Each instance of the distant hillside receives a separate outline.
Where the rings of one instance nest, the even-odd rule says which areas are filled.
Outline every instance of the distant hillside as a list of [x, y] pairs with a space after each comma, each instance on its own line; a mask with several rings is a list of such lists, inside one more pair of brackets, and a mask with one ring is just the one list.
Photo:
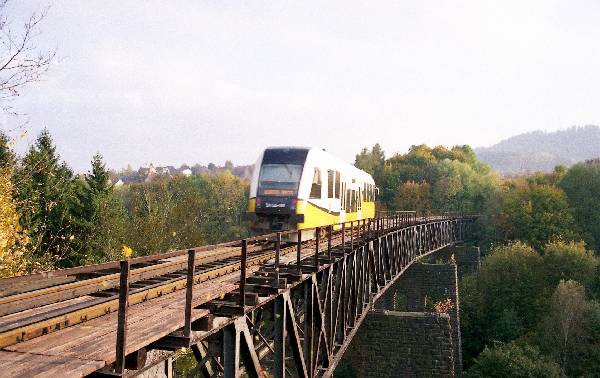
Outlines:
[[502, 141], [490, 147], [476, 148], [475, 151], [479, 159], [488, 163], [496, 170], [504, 174], [510, 174], [527, 173], [537, 171], [552, 171], [556, 165], [569, 166], [578, 162], [600, 157], [600, 126], [586, 126], [584, 127], [574, 127], [564, 130], [553, 132], [536, 131], [515, 136]]

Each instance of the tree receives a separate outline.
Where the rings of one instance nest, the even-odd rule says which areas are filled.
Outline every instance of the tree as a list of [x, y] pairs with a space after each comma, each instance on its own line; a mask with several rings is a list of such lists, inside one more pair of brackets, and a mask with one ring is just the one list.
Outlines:
[[565, 194], [561, 189], [546, 185], [531, 184], [521, 181], [517, 181], [508, 186], [500, 197], [499, 213], [495, 214], [493, 221], [498, 229], [501, 240], [520, 240], [531, 244], [535, 249], [540, 249], [550, 240], [557, 237], [562, 237], [568, 239], [573, 238], [573, 216]]
[[497, 340], [507, 342], [515, 339], [534, 327], [540, 319], [544, 309], [544, 303], [540, 298], [540, 293], [543, 293], [546, 285], [543, 272], [543, 260], [541, 255], [530, 247], [520, 242], [516, 242], [495, 247], [482, 263], [479, 275], [479, 291], [481, 298], [481, 316], [480, 320], [486, 329], [484, 341]]
[[559, 184], [566, 194], [570, 206], [573, 210], [574, 218], [577, 226], [588, 245], [600, 253], [600, 198], [598, 194], [600, 191], [600, 164], [594, 162], [587, 164], [577, 164], [571, 167]]
[[[395, 208], [399, 204], [414, 203], [414, 185], [404, 186], [407, 182], [429, 187], [426, 206], [421, 206], [436, 212], [454, 211], [459, 212], [480, 213], [486, 208], [489, 200], [492, 196], [498, 183], [497, 177], [492, 173], [487, 165], [477, 161], [474, 153], [469, 146], [456, 146], [451, 149], [439, 146], [432, 149], [425, 145], [412, 146], [406, 154], [397, 154], [386, 161], [378, 182], [381, 189], [381, 201], [387, 208]], [[356, 158], [362, 157], [364, 161], [370, 156], [366, 149]], [[409, 195], [407, 201], [402, 200], [401, 195]]]
[[506, 344], [499, 343], [491, 348], [486, 348], [475, 361], [474, 365], [467, 371], [466, 377], [470, 377], [502, 378], [506, 377], [523, 378], [531, 378], [535, 377], [543, 378], [564, 377], [559, 366], [540, 353], [535, 347], [528, 345], [520, 345], [513, 343]]
[[117, 259], [125, 239], [125, 234], [126, 213], [122, 203], [118, 197], [114, 195], [113, 186], [110, 181], [110, 174], [102, 160], [102, 156], [98, 152], [91, 161], [92, 170], [85, 175], [85, 182], [82, 186], [80, 193], [81, 208], [77, 216], [80, 221], [81, 236], [78, 240], [79, 248], [83, 263], [97, 263]]
[[40, 34], [39, 26], [46, 16], [48, 8], [33, 12], [22, 26], [15, 27], [14, 20], [9, 19], [9, 0], [0, 0], [0, 98], [1, 108], [4, 113], [15, 114], [10, 103], [12, 99], [19, 95], [20, 91], [30, 83], [38, 81], [43, 74], [47, 71], [55, 55], [55, 51], [40, 51], [36, 46], [36, 39]]
[[12, 150], [9, 138], [4, 132], [0, 131], [0, 168], [7, 168], [11, 169], [15, 166], [16, 160], [16, 156]]
[[375, 181], [378, 182], [382, 173], [385, 162], [385, 156], [384, 152], [381, 147], [377, 142], [370, 150], [366, 147], [362, 149], [360, 153], [356, 155], [355, 161], [354, 165], [358, 168], [363, 170], [370, 174], [374, 177]]
[[128, 213], [127, 243], [139, 254], [155, 253], [170, 249], [217, 243], [243, 237], [247, 232], [240, 222], [240, 214], [245, 210], [248, 187], [228, 171], [220, 173], [202, 174], [189, 177], [179, 176], [171, 179], [161, 178], [147, 183], [133, 184], [122, 192], [123, 200]]
[[84, 177], [90, 192], [96, 194], [104, 194], [112, 192], [112, 185], [110, 181], [110, 173], [103, 162], [102, 157], [98, 152], [93, 157], [91, 162], [92, 170]]
[[28, 267], [26, 256], [28, 241], [27, 233], [23, 231], [19, 223], [19, 215], [12, 197], [13, 193], [13, 189], [11, 181], [11, 173], [9, 169], [0, 167], [0, 277], [8, 277], [24, 273]]
[[544, 248], [543, 253], [544, 277], [546, 278], [548, 287], [553, 289], [563, 280], [574, 280], [586, 287], [590, 288], [595, 278], [598, 261], [593, 252], [586, 250], [584, 242], [567, 242], [560, 240], [550, 241]]
[[395, 195], [394, 208], [401, 210], [414, 210], [420, 213], [429, 212], [431, 208], [431, 191], [430, 186], [427, 182], [418, 183], [410, 181], [408, 182], [401, 183]]
[[57, 261], [60, 266], [71, 266], [80, 262], [74, 241], [78, 236], [78, 223], [76, 217], [75, 210], [79, 205], [79, 198], [72, 171], [65, 163], [61, 163], [49, 132], [45, 128], [37, 138], [35, 144], [30, 148], [21, 165], [15, 174], [18, 189], [15, 194], [19, 202], [20, 220], [22, 227], [30, 231], [31, 241], [31, 247], [36, 258], [45, 259], [51, 258]]
[[539, 334], [541, 339], [540, 344], [552, 355], [556, 358], [564, 372], [570, 372], [574, 366], [573, 361], [574, 357], [579, 354], [582, 339], [586, 334], [586, 313], [587, 307], [584, 287], [580, 284], [571, 280], [561, 280], [553, 294], [551, 299], [551, 303], [548, 314], [542, 323], [541, 331]]

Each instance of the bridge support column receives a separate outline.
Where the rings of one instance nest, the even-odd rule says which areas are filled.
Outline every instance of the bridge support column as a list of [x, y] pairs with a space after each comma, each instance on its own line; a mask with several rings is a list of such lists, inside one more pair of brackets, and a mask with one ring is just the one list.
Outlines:
[[[462, 363], [458, 287], [457, 259], [468, 269], [478, 266], [478, 249], [471, 247], [449, 247], [422, 259], [436, 262], [445, 261], [444, 263], [426, 263], [418, 261], [412, 264], [393, 286], [375, 303], [375, 310], [369, 314], [351, 347], [345, 366], [351, 365], [357, 376], [375, 376], [379, 377], [396, 376], [400, 370], [403, 376], [462, 376]], [[381, 371], [381, 363], [385, 368]], [[455, 255], [454, 260], [449, 257]]]

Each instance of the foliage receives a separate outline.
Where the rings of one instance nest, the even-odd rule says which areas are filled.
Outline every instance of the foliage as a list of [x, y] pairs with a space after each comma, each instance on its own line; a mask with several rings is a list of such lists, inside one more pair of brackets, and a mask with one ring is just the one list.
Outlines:
[[114, 260], [120, 257], [119, 253], [125, 239], [127, 216], [126, 212], [120, 200], [113, 192], [114, 188], [109, 179], [109, 173], [104, 164], [101, 155], [96, 154], [91, 162], [92, 170], [85, 177], [84, 182], [81, 182], [80, 199], [81, 205], [79, 215], [81, 234], [79, 241], [79, 249], [84, 263], [96, 263], [109, 260]]
[[596, 163], [582, 163], [571, 167], [561, 181], [559, 185], [565, 192], [570, 206], [573, 210], [574, 218], [579, 231], [588, 245], [600, 253], [600, 164]]
[[530, 247], [520, 242], [515, 242], [509, 244], [496, 247], [492, 250], [491, 254], [485, 258], [482, 264], [478, 286], [481, 297], [482, 321], [489, 326], [485, 340], [510, 341], [520, 336], [537, 323], [543, 308], [538, 296], [545, 286], [543, 272], [543, 260], [541, 255]]
[[354, 165], [359, 168], [372, 175], [377, 183], [380, 180], [383, 173], [384, 166], [385, 162], [385, 156], [384, 152], [381, 147], [377, 142], [370, 150], [367, 148], [363, 148], [360, 153], [356, 155], [355, 161]]
[[19, 223], [19, 215], [16, 210], [16, 206], [12, 197], [13, 192], [12, 183], [10, 179], [11, 173], [8, 168], [0, 168], [0, 277], [6, 277], [23, 274], [27, 268], [26, 254], [28, 243], [28, 238], [27, 233], [23, 231]]
[[[386, 207], [392, 209], [418, 209], [424, 211], [438, 212], [451, 211], [477, 213], [483, 210], [487, 201], [491, 196], [497, 183], [497, 177], [491, 173], [488, 167], [477, 160], [470, 146], [456, 146], [450, 149], [440, 146], [433, 148], [423, 145], [411, 147], [407, 153], [402, 155], [397, 154], [385, 161], [383, 173], [374, 178], [381, 191], [381, 203]], [[362, 155], [357, 156], [357, 163], [360, 156], [367, 157], [365, 149]], [[364, 162], [362, 166], [369, 166]]]
[[[464, 362], [466, 366], [470, 366], [475, 358], [484, 348], [497, 341], [508, 342], [519, 340], [534, 343], [538, 342], [543, 351], [550, 353], [546, 346], [551, 345], [549, 341], [541, 341], [540, 335], [552, 335], [549, 329], [557, 326], [558, 316], [549, 316], [558, 312], [556, 289], [560, 282], [574, 283], [576, 279], [584, 284], [577, 283], [583, 290], [585, 286], [593, 288], [598, 262], [596, 257], [586, 249], [583, 243], [567, 242], [555, 239], [544, 246], [542, 255], [522, 242], [514, 242], [493, 247], [489, 255], [484, 257], [479, 275], [468, 275], [462, 278], [459, 286], [461, 302], [461, 327]], [[600, 346], [600, 337], [594, 336], [592, 332], [585, 332], [591, 337], [585, 345], [590, 351], [594, 349], [590, 345]], [[590, 352], [581, 353], [583, 361], [594, 361]], [[574, 305], [569, 305], [571, 310], [575, 309]]]
[[419, 183], [411, 181], [401, 183], [396, 192], [394, 199], [394, 209], [408, 209], [416, 211], [419, 213], [427, 213], [431, 212], [431, 186], [425, 182]]
[[16, 157], [11, 147], [11, 143], [9, 138], [4, 132], [0, 131], [0, 168], [10, 168], [10, 169], [14, 168], [16, 161]]
[[482, 353], [477, 357], [474, 364], [467, 372], [466, 377], [496, 377], [500, 378], [509, 377], [537, 377], [541, 378], [560, 377], [564, 376], [561, 371], [559, 366], [540, 353], [535, 347], [528, 345], [519, 345], [515, 343], [499, 343], [490, 348], [486, 347]]
[[572, 280], [561, 280], [552, 296], [548, 314], [544, 319], [541, 326], [541, 331], [539, 332], [540, 344], [560, 365], [564, 372], [572, 372], [573, 368], [576, 363], [575, 358], [580, 355], [581, 340], [586, 334], [586, 328], [585, 321], [587, 307], [584, 287], [580, 284]]
[[595, 277], [598, 264], [598, 260], [591, 251], [586, 250], [584, 242], [567, 242], [560, 240], [556, 240], [550, 242], [544, 246], [543, 252], [544, 268], [544, 276], [547, 281], [548, 286], [554, 288], [562, 280], [573, 280], [583, 284], [583, 286], [589, 288], [592, 284]]
[[140, 254], [147, 254], [179, 248], [221, 242], [241, 237], [246, 233], [245, 228], [241, 226], [239, 216], [245, 207], [247, 188], [241, 181], [227, 171], [222, 173], [189, 177], [162, 178], [146, 183], [134, 184], [119, 192], [128, 214], [128, 223], [135, 226], [127, 229], [126, 243]]
[[550, 240], [556, 237], [573, 238], [573, 216], [565, 195], [561, 189], [552, 186], [532, 184], [518, 180], [506, 186], [498, 199], [499, 206], [492, 208], [496, 213], [488, 217], [494, 224], [499, 240], [520, 240], [530, 244], [538, 250]]
[[74, 248], [78, 230], [76, 215], [76, 209], [79, 205], [78, 189], [71, 170], [65, 163], [61, 163], [48, 130], [43, 130], [24, 158], [22, 163], [15, 173], [15, 180], [18, 185], [16, 196], [20, 204], [19, 208], [21, 225], [30, 232], [33, 255], [37, 258], [56, 260], [60, 266], [70, 266], [82, 263], [79, 254]]

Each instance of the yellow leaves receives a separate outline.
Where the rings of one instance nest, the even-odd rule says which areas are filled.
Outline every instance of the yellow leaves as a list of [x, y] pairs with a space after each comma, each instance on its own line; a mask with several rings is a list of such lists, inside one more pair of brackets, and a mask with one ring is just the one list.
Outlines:
[[122, 255], [124, 258], [128, 258], [132, 256], [133, 252], [132, 248], [128, 247], [130, 246], [123, 245], [122, 250]]
[[19, 222], [19, 218], [13, 198], [13, 187], [10, 178], [10, 170], [4, 169], [0, 171], [0, 277], [12, 276], [24, 273], [27, 265], [27, 261], [24, 257], [29, 240], [25, 232], [22, 231]]
[[177, 232], [176, 231], [172, 231], [172, 235], [174, 238], [177, 234]]

